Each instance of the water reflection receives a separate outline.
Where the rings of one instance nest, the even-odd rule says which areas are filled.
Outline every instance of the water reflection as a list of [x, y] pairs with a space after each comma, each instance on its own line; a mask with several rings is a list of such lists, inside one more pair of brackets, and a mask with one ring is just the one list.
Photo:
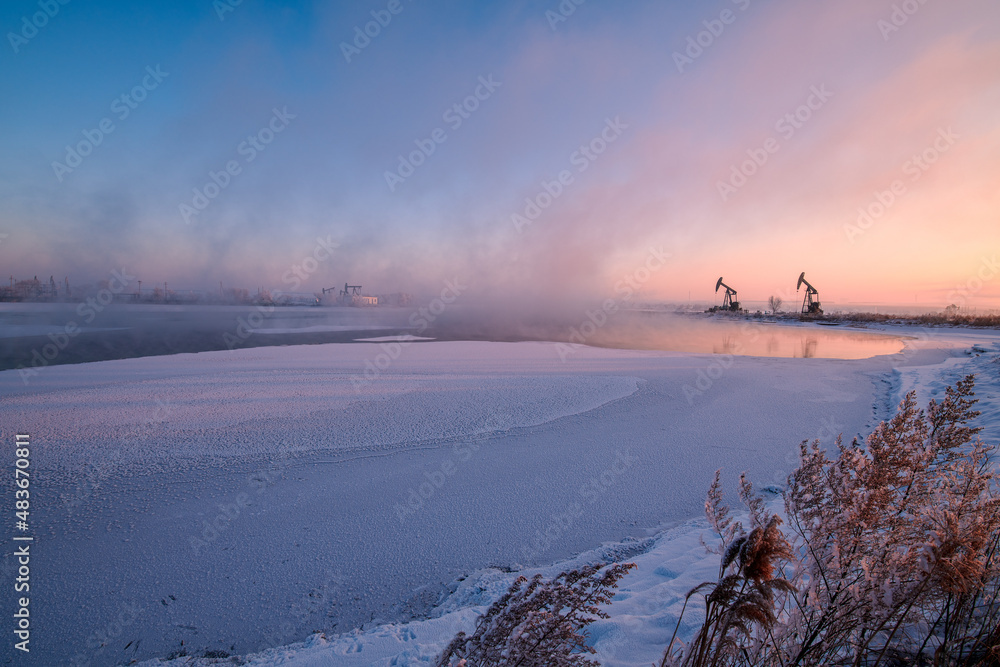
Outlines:
[[587, 343], [598, 346], [699, 353], [727, 354], [771, 357], [857, 359], [899, 353], [904, 345], [902, 337], [889, 334], [875, 333], [844, 326], [822, 326], [811, 323], [782, 323], [747, 320], [722, 320], [708, 317], [682, 316], [663, 313], [623, 313], [597, 332]]
[[818, 342], [817, 338], [813, 336], [810, 336], [802, 340], [802, 352], [800, 356], [803, 358], [814, 358], [816, 355], [816, 351], [818, 346]]
[[737, 342], [735, 336], [727, 335], [723, 336], [721, 345], [713, 348], [713, 352], [717, 354], [733, 354], [737, 352]]
[[767, 356], [776, 356], [779, 346], [778, 339], [772, 335], [768, 337], [766, 349], [767, 351]]

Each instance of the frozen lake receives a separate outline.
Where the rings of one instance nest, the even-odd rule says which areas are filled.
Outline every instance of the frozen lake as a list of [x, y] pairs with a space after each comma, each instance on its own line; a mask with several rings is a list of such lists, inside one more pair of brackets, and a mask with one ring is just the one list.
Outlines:
[[905, 359], [898, 355], [861, 360], [775, 359], [579, 347], [563, 359], [556, 343], [386, 342], [259, 348], [49, 367], [27, 387], [13, 370], [0, 373], [0, 417], [6, 438], [16, 429], [32, 434], [37, 488], [32, 515], [38, 538], [32, 572], [40, 584], [33, 598], [33, 664], [109, 664], [185, 651], [243, 653], [302, 639], [318, 629], [333, 632], [426, 614], [454, 580], [482, 567], [549, 563], [607, 541], [637, 535], [699, 515], [712, 472], [722, 465], [731, 489], [739, 472], [747, 469], [759, 484], [780, 482], [794, 466], [800, 440], [863, 432], [886, 407], [886, 374]]

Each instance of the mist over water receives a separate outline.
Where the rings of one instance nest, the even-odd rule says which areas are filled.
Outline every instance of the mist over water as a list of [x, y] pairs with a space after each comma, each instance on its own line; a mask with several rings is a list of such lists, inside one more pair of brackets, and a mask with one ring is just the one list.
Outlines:
[[[379, 336], [408, 335], [443, 341], [552, 341], [554, 357], [566, 359], [582, 346], [692, 353], [782, 357], [857, 359], [900, 352], [904, 344], [899, 336], [867, 332], [845, 326], [822, 326], [812, 323], [780, 323], [626, 308], [609, 302], [502, 300], [445, 303], [435, 297], [416, 306], [360, 308], [342, 307], [188, 306], [114, 304], [93, 315], [70, 304], [0, 304], [0, 346], [4, 369], [169, 354], [227, 350], [270, 345], [348, 343]], [[46, 364], [39, 355], [48, 355]]]
[[684, 314], [645, 310], [621, 310], [608, 314], [597, 306], [580, 310], [572, 314], [563, 309], [547, 313], [535, 310], [513, 313], [458, 308], [443, 314], [428, 335], [444, 340], [528, 340], [562, 342], [568, 345], [570, 350], [579, 345], [600, 347], [694, 353], [728, 354], [765, 357], [859, 359], [901, 352], [905, 344], [901, 337], [843, 326], [823, 326], [811, 323], [782, 323], [712, 317], [701, 314]]

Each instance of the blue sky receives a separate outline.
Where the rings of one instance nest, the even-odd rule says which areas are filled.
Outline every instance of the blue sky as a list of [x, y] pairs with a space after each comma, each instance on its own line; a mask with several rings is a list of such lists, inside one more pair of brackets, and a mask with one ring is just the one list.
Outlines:
[[[582, 3], [563, 22], [550, 22], [560, 2], [471, 3], [400, 0], [397, 14], [386, 14], [390, 3], [242, 2], [223, 14], [212, 1], [145, 4], [73, 1], [63, 5], [16, 0], [0, 7], [0, 79], [7, 94], [0, 111], [0, 234], [0, 262], [15, 277], [56, 274], [81, 282], [96, 280], [123, 266], [142, 271], [144, 280], [188, 287], [230, 284], [279, 287], [283, 271], [310, 254], [318, 236], [335, 238], [341, 251], [311, 276], [307, 291], [349, 280], [383, 291], [432, 291], [448, 277], [471, 275], [485, 293], [547, 287], [555, 294], [604, 295], [656, 245], [673, 253], [674, 261], [644, 286], [649, 298], [709, 297], [719, 273], [765, 298], [808, 269], [840, 300], [938, 302], [973, 277], [996, 244], [997, 102], [1000, 97], [1000, 8], [986, 1], [923, 4], [887, 33], [896, 2], [796, 3], [785, 1]], [[719, 192], [732, 170], [773, 136], [782, 145], [730, 198]], [[536, 221], [519, 229], [511, 220], [565, 169], [574, 179]], [[932, 147], [938, 131], [950, 127], [961, 138], [913, 182], [904, 172], [908, 157]], [[832, 94], [789, 139], [776, 132], [775, 121], [806, 104], [813, 87], [825, 85]], [[385, 177], [438, 128], [446, 137], [413, 173], [390, 190]], [[579, 173], [570, 157], [615, 118], [627, 128]], [[105, 119], [115, 127], [71, 173], [52, 167]], [[850, 232], [859, 215], [898, 179], [906, 189], [862, 234]], [[392, 19], [347, 63], [343, 47], [374, 13]], [[122, 120], [120, 96], [141, 85], [149, 67], [168, 74]], [[183, 211], [232, 160], [240, 169], [195, 216]], [[498, 83], [455, 128], [443, 114], [476, 92], [481, 77]], [[248, 162], [247, 138], [266, 131], [276, 110], [287, 125]], [[1000, 277], [978, 289], [968, 305], [997, 307]], [[44, 4], [59, 10], [25, 42], [16, 38]], [[700, 34], [705, 47], [678, 71], [677, 59]]]

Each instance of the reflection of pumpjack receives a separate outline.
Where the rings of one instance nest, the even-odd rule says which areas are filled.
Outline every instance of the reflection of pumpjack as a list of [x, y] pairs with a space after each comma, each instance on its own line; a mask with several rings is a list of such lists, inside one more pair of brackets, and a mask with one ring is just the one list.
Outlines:
[[723, 303], [720, 310], [739, 311], [739, 303], [737, 300], [737, 291], [722, 282], [724, 278], [720, 277], [717, 282], [715, 292], [717, 293], [720, 287], [725, 287], [726, 291]]
[[815, 358], [818, 342], [817, 338], [810, 337], [802, 341], [802, 358]]
[[736, 352], [737, 344], [736, 340], [731, 336], [724, 336], [720, 347], [713, 346], [713, 354], [725, 354], [730, 355]]
[[803, 271], [799, 277], [797, 287], [797, 292], [804, 284], [807, 289], [804, 298], [801, 314], [823, 315], [818, 298], [818, 292], [809, 282], [805, 280], [805, 275]]

